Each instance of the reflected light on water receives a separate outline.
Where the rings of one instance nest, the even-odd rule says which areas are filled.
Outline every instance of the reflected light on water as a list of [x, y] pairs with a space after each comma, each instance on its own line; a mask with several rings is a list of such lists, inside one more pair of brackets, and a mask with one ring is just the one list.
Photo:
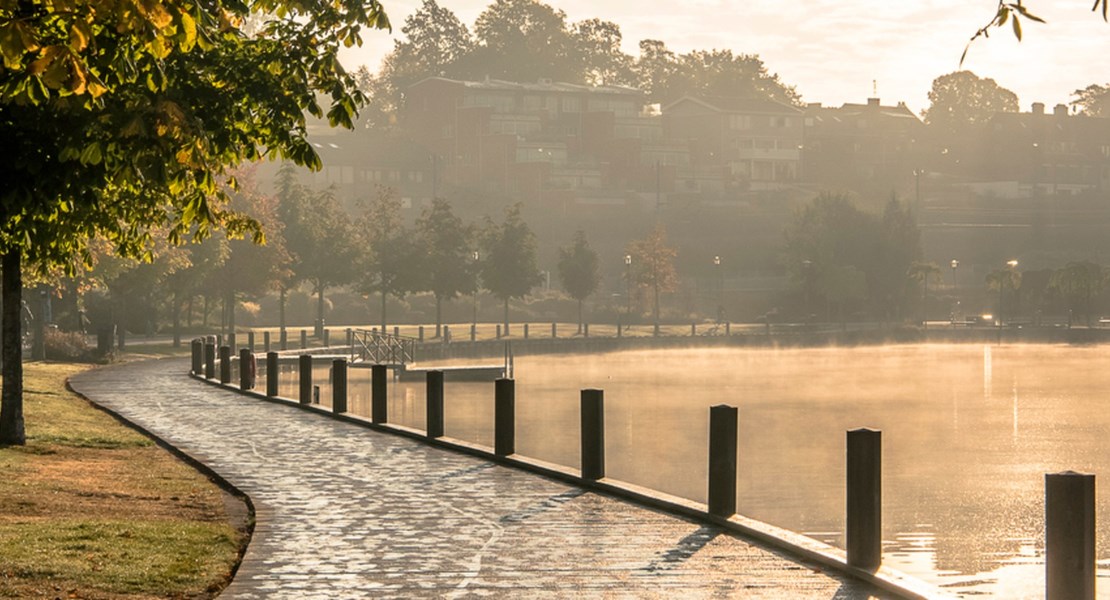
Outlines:
[[[723, 403], [740, 407], [738, 509], [743, 514], [843, 547], [844, 505], [844, 431], [863, 426], [883, 429], [884, 542], [886, 563], [965, 595], [989, 594], [1009, 598], [1043, 596], [1043, 474], [1071, 469], [1103, 475], [1110, 471], [1110, 415], [1104, 399], [1110, 389], [1110, 369], [1104, 368], [1109, 348], [1036, 345], [981, 346], [968, 344], [806, 349], [670, 349], [575, 355], [516, 356], [518, 453], [577, 468], [579, 461], [579, 391], [584, 388], [605, 389], [607, 473], [611, 477], [697, 501], [705, 502], [708, 406]], [[446, 435], [492, 446], [493, 383], [447, 382], [445, 388]], [[411, 427], [424, 428], [424, 384], [403, 382], [390, 385], [390, 420]], [[369, 371], [351, 369], [351, 412], [369, 415]], [[1097, 544], [1100, 560], [1110, 561], [1110, 494], [1099, 498]], [[994, 378], [1011, 384], [1009, 398], [992, 395]], [[295, 375], [282, 377], [282, 395], [296, 397]], [[316, 373], [327, 403], [327, 366]], [[1102, 585], [1099, 598], [1110, 598], [1110, 585]], [[1100, 562], [1100, 580], [1110, 575], [1110, 569]]]

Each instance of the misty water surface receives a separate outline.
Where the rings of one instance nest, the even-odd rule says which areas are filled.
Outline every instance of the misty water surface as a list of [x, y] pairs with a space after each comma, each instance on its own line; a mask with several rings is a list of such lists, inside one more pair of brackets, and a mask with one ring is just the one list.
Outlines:
[[[1043, 596], [1043, 474], [1069, 469], [1110, 475], [1110, 348], [1033, 345], [920, 345], [839, 349], [668, 349], [605, 354], [517, 357], [517, 451], [522, 454], [570, 466], [578, 466], [578, 393], [585, 386], [605, 389], [607, 475], [701, 502], [705, 501], [708, 406], [724, 403], [740, 407], [739, 513], [842, 546], [845, 430], [865, 426], [883, 429], [885, 563], [964, 593], [987, 593], [1009, 598]], [[446, 429], [449, 436], [492, 446], [492, 383], [448, 382], [446, 389]], [[424, 384], [400, 383], [391, 386], [390, 421], [424, 428]], [[1100, 563], [1110, 567], [1110, 494], [1099, 500], [1097, 541]], [[369, 371], [351, 370], [352, 411], [368, 414]], [[1110, 598], [1109, 568], [1100, 568], [1100, 598]], [[296, 396], [295, 379], [283, 378], [282, 395]], [[326, 370], [316, 377], [324, 380], [324, 403], [328, 398]]]

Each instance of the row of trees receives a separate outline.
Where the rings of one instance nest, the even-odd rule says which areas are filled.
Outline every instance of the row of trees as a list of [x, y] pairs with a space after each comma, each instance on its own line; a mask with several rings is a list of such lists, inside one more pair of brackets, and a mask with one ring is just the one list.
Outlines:
[[[201, 299], [205, 323], [213, 306], [220, 305], [222, 326], [235, 330], [237, 305], [277, 292], [279, 323], [286, 327], [286, 300], [292, 290], [307, 289], [316, 299], [316, 335], [323, 335], [327, 292], [341, 287], [367, 297], [369, 314], [377, 313], [382, 330], [386, 329], [388, 299], [426, 292], [435, 298], [435, 336], [441, 336], [443, 303], [486, 289], [503, 303], [505, 328], [509, 328], [509, 301], [524, 297], [543, 280], [537, 264], [536, 237], [522, 217], [520, 204], [508, 207], [499, 222], [488, 217], [481, 223], [464, 223], [446, 199], [436, 197], [411, 224], [403, 220], [403, 202], [392, 188], [380, 186], [371, 200], [347, 211], [329, 190], [313, 190], [301, 184], [291, 164], [280, 169], [274, 195], [260, 193], [250, 170], [237, 172], [238, 189], [230, 194], [230, 206], [256, 216], [269, 235], [264, 246], [218, 233], [203, 240], [178, 247], [164, 243], [152, 247], [147, 261], [116, 257], [105, 244], [94, 250], [90, 266], [70, 276], [59, 275], [44, 280], [61, 298], [58, 320], [68, 327], [78, 327], [77, 311], [88, 302], [77, 300], [92, 290], [107, 290], [107, 306], [93, 317], [98, 326], [109, 320], [133, 330], [158, 319], [151, 311], [157, 307], [180, 340], [183, 312], [191, 322], [194, 302]], [[625, 272], [640, 296], [652, 295], [653, 314], [658, 322], [660, 294], [673, 290], [677, 280], [673, 264], [676, 252], [666, 244], [665, 233], [660, 227], [645, 238], [628, 244], [629, 259], [636, 267]], [[564, 290], [578, 302], [579, 329], [583, 320], [583, 303], [597, 291], [601, 278], [599, 257], [581, 230], [559, 251], [558, 274]]]

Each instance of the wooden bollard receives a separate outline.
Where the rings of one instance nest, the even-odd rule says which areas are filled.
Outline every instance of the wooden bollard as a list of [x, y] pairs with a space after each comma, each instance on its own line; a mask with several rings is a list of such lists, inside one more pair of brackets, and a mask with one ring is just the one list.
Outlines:
[[219, 382], [222, 384], [228, 384], [231, 380], [231, 350], [229, 346], [224, 345], [219, 347], [219, 359], [220, 363], [219, 368]]
[[451, 330], [449, 325], [443, 325], [443, 342], [448, 345], [452, 340]]
[[618, 339], [622, 337], [622, 321], [620, 317], [618, 316], [616, 327], [616, 336]]
[[589, 323], [587, 322], [583, 324], [583, 337], [585, 338], [589, 338]]
[[241, 390], [249, 390], [254, 388], [254, 378], [251, 367], [253, 359], [253, 353], [245, 347], [240, 349], [239, 356], [239, 386]]
[[444, 372], [440, 370], [432, 370], [427, 372], [426, 381], [426, 434], [428, 438], [435, 439], [444, 435]]
[[348, 409], [347, 405], [348, 401], [348, 376], [347, 361], [341, 358], [339, 359], [334, 359], [332, 365], [332, 409], [334, 413], [345, 413]]
[[271, 339], [271, 333], [268, 331], [263, 331], [263, 352], [268, 353], [272, 350]]
[[881, 535], [881, 431], [872, 429], [862, 428], [847, 431], [847, 493], [846, 538], [847, 560], [849, 565], [871, 571], [878, 569], [882, 558]]
[[528, 340], [529, 336], [529, 325], [530, 324], [526, 323], [523, 326], [523, 338]]
[[418, 341], [420, 342], [424, 342], [425, 336], [425, 330], [423, 325], [419, 325], [421, 326], [418, 326]]
[[216, 377], [215, 361], [216, 355], [216, 346], [212, 343], [206, 343], [204, 347], [205, 371], [205, 378], [212, 379]]
[[346, 346], [353, 347], [354, 343], [354, 334], [353, 329], [347, 328], [345, 332], [346, 339], [345, 340]]
[[300, 404], [311, 404], [313, 392], [312, 385], [312, 355], [303, 354], [299, 356], [299, 400]]
[[497, 324], [496, 327], [496, 339], [501, 339], [502, 335], [502, 329], [501, 324]]
[[396, 337], [400, 337], [400, 331], [398, 326], [394, 326], [393, 331], [393, 336]]
[[198, 339], [194, 339], [191, 343], [191, 370], [193, 374], [199, 374], [203, 371], [204, 357], [204, 346], [202, 341]]
[[731, 336], [731, 323], [727, 321], [725, 323], [725, 335], [727, 336]]
[[736, 513], [738, 426], [738, 408], [726, 405], [718, 405], [710, 407], [708, 474], [708, 512], [712, 515], [727, 518]]
[[472, 323], [470, 330], [470, 341], [475, 343], [476, 339], [476, 325]]
[[234, 331], [228, 334], [228, 345], [230, 350], [233, 355], [237, 353], [237, 335]]
[[691, 325], [690, 335], [693, 337], [697, 335], [696, 330], [696, 326], [697, 328], [696, 322], [692, 322]]
[[551, 325], [551, 338], [554, 339], [557, 337], [557, 325], [554, 321]]
[[387, 422], [388, 412], [387, 385], [388, 369], [386, 365], [376, 364], [371, 367], [371, 419], [373, 423], [379, 424], [383, 424]]
[[215, 344], [217, 348], [218, 348], [224, 345], [224, 336], [221, 334], [217, 334], [215, 337]]
[[330, 347], [330, 331], [326, 327], [323, 331], [323, 347]]
[[307, 330], [303, 329], [300, 332], [300, 349], [307, 349], [308, 345], [308, 341]]
[[597, 389], [582, 389], [581, 394], [581, 475], [584, 480], [598, 480], [605, 477], [604, 411], [603, 390]]
[[281, 329], [279, 336], [279, 349], [282, 351], [286, 351], [288, 348], [288, 333], [286, 329]]
[[515, 383], [514, 379], [500, 378], [495, 381], [494, 442], [495, 456], [507, 456], [515, 453]]
[[279, 376], [278, 353], [271, 351], [266, 353], [266, 377], [267, 381], [266, 388], [266, 395], [269, 397], [277, 397], [279, 392], [278, 384]]
[[252, 354], [255, 350], [256, 346], [256, 336], [254, 331], [249, 331], [247, 335], [248, 337], [247, 348]]
[[1094, 600], [1096, 588], [1095, 517], [1095, 475], [1068, 471], [1045, 475], [1045, 561], [1046, 600]]

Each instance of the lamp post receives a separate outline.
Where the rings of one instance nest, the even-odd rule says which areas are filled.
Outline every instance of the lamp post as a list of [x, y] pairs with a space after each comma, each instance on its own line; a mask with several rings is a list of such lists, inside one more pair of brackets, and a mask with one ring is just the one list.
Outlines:
[[723, 309], [722, 294], [723, 282], [720, 269], [721, 259], [719, 255], [716, 255], [713, 260], [715, 276], [717, 287], [717, 297], [716, 324], [719, 325], [723, 320]]
[[956, 272], [960, 262], [956, 259], [952, 259], [950, 262], [950, 266], [952, 270], [952, 280], [953, 292], [955, 296], [955, 306], [953, 310], [952, 320], [952, 324], [954, 328], [960, 312], [960, 301], [958, 291], [958, 284]]
[[477, 316], [478, 310], [478, 297], [479, 287], [477, 283], [477, 270], [479, 258], [480, 256], [478, 251], [474, 251], [472, 254], [472, 258], [474, 263], [475, 275], [476, 280], [475, 283], [475, 289], [473, 295], [473, 301], [472, 330], [476, 331]]
[[804, 291], [803, 321], [808, 323], [810, 314], [810, 295], [811, 279], [812, 261], [807, 259], [802, 261], [803, 275], [803, 293]]
[[1010, 271], [1000, 274], [999, 285], [999, 307], [998, 332], [999, 342], [1001, 339], [1003, 324], [1003, 291], [1007, 280], [1011, 280], [1012, 276], [1010, 274], [1017, 266], [1019, 264], [1017, 260], [1009, 260], [1006, 264], [1009, 270]]
[[624, 257], [626, 285], [626, 321], [630, 321], [625, 327], [628, 331], [630, 327], [631, 305], [631, 270], [632, 258], [630, 254], [626, 254]]

